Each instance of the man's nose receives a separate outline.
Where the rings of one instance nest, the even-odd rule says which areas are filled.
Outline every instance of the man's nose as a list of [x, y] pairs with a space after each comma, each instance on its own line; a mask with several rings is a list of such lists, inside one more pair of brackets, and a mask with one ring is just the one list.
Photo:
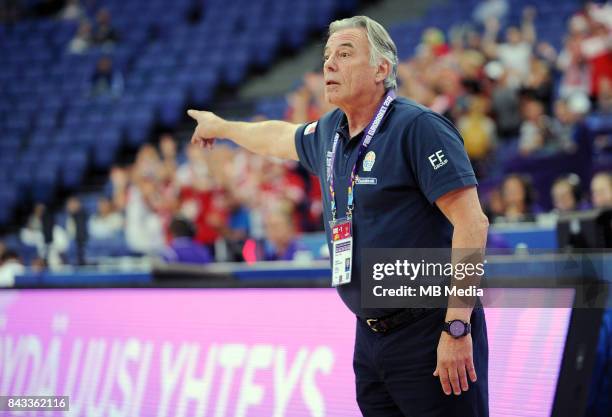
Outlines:
[[324, 71], [335, 71], [336, 69], [336, 64], [335, 60], [333, 56], [331, 56], [326, 60], [324, 62]]

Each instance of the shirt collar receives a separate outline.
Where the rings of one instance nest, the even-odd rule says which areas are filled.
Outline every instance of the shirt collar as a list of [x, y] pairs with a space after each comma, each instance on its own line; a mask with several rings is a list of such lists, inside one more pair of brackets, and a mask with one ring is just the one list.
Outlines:
[[[341, 112], [342, 116], [339, 123], [336, 128], [335, 132], [339, 134], [341, 138], [346, 140], [350, 138], [349, 134], [348, 121], [345, 113]], [[383, 126], [389, 115], [393, 112], [397, 98], [390, 104], [390, 105], [387, 111], [381, 120], [379, 127], [379, 130]], [[354, 137], [360, 139], [363, 135], [365, 131], [365, 127], [359, 134]]]

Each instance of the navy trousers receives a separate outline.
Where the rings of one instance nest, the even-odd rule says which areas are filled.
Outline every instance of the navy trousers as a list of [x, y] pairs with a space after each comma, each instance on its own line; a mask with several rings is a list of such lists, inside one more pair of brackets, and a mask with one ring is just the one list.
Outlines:
[[489, 417], [488, 396], [488, 348], [486, 324], [483, 310], [478, 308], [473, 311], [471, 319], [475, 370], [477, 374], [477, 383], [471, 383], [468, 376], [469, 390], [458, 396], [444, 394], [438, 377], [432, 376], [436, 367], [437, 349], [446, 311], [441, 309], [427, 315], [418, 321], [393, 330], [386, 334], [375, 333], [361, 320], [357, 319], [357, 325], [353, 365], [356, 377], [357, 402], [364, 417]]

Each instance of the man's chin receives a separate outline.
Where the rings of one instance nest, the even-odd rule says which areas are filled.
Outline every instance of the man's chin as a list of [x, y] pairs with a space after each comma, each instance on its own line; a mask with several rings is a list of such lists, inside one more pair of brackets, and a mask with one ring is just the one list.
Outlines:
[[339, 95], [337, 92], [333, 91], [330, 92], [326, 91], [324, 96], [327, 103], [328, 103], [334, 106], [338, 106], [339, 100]]

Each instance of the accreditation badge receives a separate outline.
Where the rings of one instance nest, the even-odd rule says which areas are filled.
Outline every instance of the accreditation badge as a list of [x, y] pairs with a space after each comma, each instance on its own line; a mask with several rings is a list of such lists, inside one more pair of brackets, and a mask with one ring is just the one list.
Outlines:
[[350, 283], [351, 279], [353, 246], [352, 227], [351, 219], [346, 218], [330, 222], [331, 233], [332, 237], [332, 286], [334, 287]]

